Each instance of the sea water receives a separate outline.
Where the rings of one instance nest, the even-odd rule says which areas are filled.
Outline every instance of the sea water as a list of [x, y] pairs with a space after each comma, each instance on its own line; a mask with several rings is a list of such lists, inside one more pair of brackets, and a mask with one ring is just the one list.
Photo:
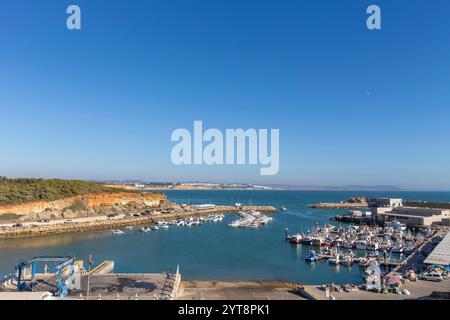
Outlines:
[[351, 267], [331, 266], [325, 261], [314, 263], [307, 263], [304, 259], [309, 249], [308, 246], [288, 243], [285, 239], [285, 228], [289, 228], [289, 234], [312, 231], [316, 226], [331, 223], [330, 217], [347, 212], [346, 210], [314, 209], [308, 207], [311, 203], [340, 201], [351, 197], [364, 195], [371, 197], [397, 197], [409, 200], [450, 201], [450, 193], [438, 192], [364, 192], [342, 191], [292, 191], [270, 190], [172, 190], [164, 191], [170, 200], [180, 203], [193, 204], [210, 203], [230, 205], [239, 202], [244, 204], [269, 205], [279, 208], [283, 206], [288, 210], [272, 214], [274, 220], [260, 229], [230, 228], [228, 224], [239, 217], [228, 214], [222, 222], [211, 222], [198, 226], [172, 226], [167, 230], [152, 231], [146, 233], [140, 232], [138, 227], [132, 230], [123, 229], [126, 233], [122, 235], [114, 235], [108, 230], [48, 236], [24, 239], [0, 240], [0, 276], [14, 272], [14, 267], [21, 260], [37, 255], [73, 255], [86, 261], [88, 256], [92, 255], [96, 265], [106, 259], [115, 260], [115, 271], [127, 273], [155, 273], [165, 271], [174, 271], [179, 264], [183, 279], [226, 280], [277, 280], [292, 281], [308, 284], [337, 283], [362, 283], [361, 271], [357, 264]]

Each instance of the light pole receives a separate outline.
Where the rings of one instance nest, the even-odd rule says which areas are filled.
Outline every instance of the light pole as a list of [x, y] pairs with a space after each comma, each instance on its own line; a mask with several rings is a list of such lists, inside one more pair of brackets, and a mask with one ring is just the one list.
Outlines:
[[93, 266], [94, 260], [92, 259], [92, 255], [89, 255], [88, 264], [89, 266], [88, 271], [87, 288], [87, 300], [89, 300], [90, 290], [90, 284], [91, 268], [92, 264]]

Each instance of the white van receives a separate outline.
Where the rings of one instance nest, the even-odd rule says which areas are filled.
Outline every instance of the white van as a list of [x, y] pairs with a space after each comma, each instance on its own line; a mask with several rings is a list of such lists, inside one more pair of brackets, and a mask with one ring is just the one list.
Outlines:
[[443, 278], [441, 274], [436, 272], [432, 272], [430, 273], [425, 273], [419, 276], [419, 279], [430, 281], [434, 281], [438, 282], [443, 280]]

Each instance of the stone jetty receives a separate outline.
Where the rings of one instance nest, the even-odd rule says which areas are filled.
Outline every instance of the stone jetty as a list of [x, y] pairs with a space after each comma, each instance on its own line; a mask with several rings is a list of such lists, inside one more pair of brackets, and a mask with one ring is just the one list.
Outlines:
[[62, 223], [41, 225], [38, 223], [31, 225], [27, 225], [20, 227], [4, 227], [0, 228], [0, 239], [31, 237], [56, 234], [80, 232], [97, 230], [122, 228], [128, 226], [132, 226], [150, 224], [160, 220], [167, 220], [182, 219], [188, 217], [202, 216], [214, 213], [232, 214], [236, 213], [240, 210], [255, 210], [263, 212], [275, 212], [278, 210], [271, 206], [245, 206], [241, 208], [237, 208], [233, 206], [217, 206], [212, 209], [178, 212], [161, 213], [156, 215], [146, 215], [130, 216], [118, 219], [107, 219], [103, 216], [98, 218], [98, 220], [79, 222], [75, 218], [69, 223], [61, 221]]

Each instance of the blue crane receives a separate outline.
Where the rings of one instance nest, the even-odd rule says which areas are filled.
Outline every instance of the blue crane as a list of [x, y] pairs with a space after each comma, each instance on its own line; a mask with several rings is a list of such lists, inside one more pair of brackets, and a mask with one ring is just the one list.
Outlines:
[[62, 296], [67, 296], [68, 292], [68, 287], [64, 282], [62, 278], [62, 274], [65, 268], [68, 267], [68, 282], [71, 283], [73, 274], [73, 267], [75, 260], [75, 258], [71, 256], [36, 256], [29, 260], [21, 262], [15, 267], [18, 272], [18, 277], [17, 290], [22, 291], [26, 286], [23, 280], [23, 269], [27, 267], [31, 266], [32, 281], [34, 281], [36, 277], [36, 263], [58, 263], [56, 266], [57, 276], [57, 280], [56, 285], [57, 289], [57, 293]]

